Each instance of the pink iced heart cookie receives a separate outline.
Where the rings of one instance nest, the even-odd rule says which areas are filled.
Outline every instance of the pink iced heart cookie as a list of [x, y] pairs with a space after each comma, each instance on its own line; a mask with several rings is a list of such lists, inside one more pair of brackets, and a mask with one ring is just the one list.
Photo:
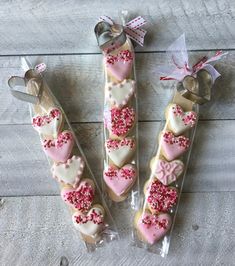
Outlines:
[[121, 136], [125, 136], [133, 126], [135, 121], [135, 114], [134, 109], [129, 107], [126, 107], [122, 109], [117, 108], [113, 108], [109, 110], [104, 113], [104, 120], [105, 126], [111, 133], [111, 134], [115, 135], [119, 137]]
[[162, 140], [161, 144], [164, 157], [168, 160], [170, 161], [175, 159], [187, 151], [187, 150], [190, 146], [190, 140], [186, 137], [182, 135], [177, 137], [171, 132], [169, 131], [165, 131], [162, 136]]
[[147, 212], [144, 212], [139, 218], [137, 222], [137, 228], [144, 238], [149, 244], [153, 244], [164, 236], [170, 228], [171, 226], [171, 219], [170, 215], [166, 214], [153, 215]]
[[81, 157], [77, 156], [73, 156], [73, 157], [69, 159], [64, 163], [54, 163], [54, 164], [52, 168], [53, 178], [55, 178], [59, 181], [66, 184], [73, 186], [75, 188], [77, 187], [82, 175], [84, 168], [85, 165]]
[[152, 168], [152, 170], [155, 175], [161, 183], [167, 186], [168, 185], [175, 181], [183, 172], [184, 168], [184, 166], [183, 162], [179, 160], [175, 160], [170, 162], [168, 162], [164, 160], [158, 159], [154, 164]]
[[119, 83], [117, 83], [111, 82], [107, 84], [108, 94], [110, 100], [112, 104], [116, 106], [117, 108], [121, 108], [126, 105], [134, 93], [135, 89], [135, 81], [134, 81], [130, 79], [126, 80], [126, 79]]
[[67, 188], [63, 188], [61, 192], [62, 199], [69, 205], [74, 208], [82, 212], [84, 212], [88, 211], [91, 207], [92, 203], [94, 199], [95, 191], [95, 187], [93, 181], [89, 179], [83, 179], [85, 180], [81, 181], [77, 189]]
[[147, 199], [146, 199], [150, 210], [155, 213], [162, 212], [167, 212], [176, 205], [178, 197], [177, 189], [173, 187], [169, 187], [165, 186], [160, 182], [157, 180], [153, 180], [147, 188], [146, 195], [147, 195]]
[[75, 212], [72, 217], [73, 223], [76, 229], [80, 231], [82, 234], [94, 237], [102, 230], [104, 218], [104, 209], [98, 206], [94, 206], [87, 214], [83, 214], [80, 212]]
[[63, 119], [62, 113], [60, 109], [58, 108], [51, 108], [50, 110], [49, 108], [48, 114], [42, 115], [43, 116], [38, 115], [32, 118], [32, 124], [35, 129], [36, 130], [41, 134], [45, 136], [52, 136], [56, 137], [58, 133], [62, 123]]
[[117, 80], [121, 81], [126, 78], [127, 78], [131, 71], [132, 67], [133, 60], [134, 56], [131, 51], [127, 50], [121, 50], [117, 55], [113, 55], [109, 54], [105, 56], [105, 61], [107, 68], [110, 72]]
[[45, 139], [42, 144], [44, 152], [53, 160], [57, 162], [65, 162], [69, 158], [74, 144], [74, 140], [73, 135], [70, 131], [63, 131], [61, 134], [60, 132], [57, 139]]
[[125, 138], [121, 140], [116, 140], [108, 139], [105, 144], [107, 153], [109, 157], [116, 166], [121, 167], [129, 160], [130, 160], [135, 150], [135, 140], [132, 138]]
[[167, 112], [166, 115], [169, 122], [169, 127], [175, 135], [179, 135], [183, 133], [185, 131], [195, 126], [195, 125], [197, 121], [197, 113], [192, 111], [186, 112], [184, 112], [180, 105], [174, 104], [169, 104], [171, 105], [167, 108]]
[[112, 166], [109, 166], [106, 170], [105, 169], [103, 174], [104, 180], [107, 185], [115, 194], [119, 196], [123, 194], [128, 191], [128, 190], [134, 183], [136, 179], [136, 170], [134, 166], [130, 164], [128, 164], [119, 169], [118, 169]]

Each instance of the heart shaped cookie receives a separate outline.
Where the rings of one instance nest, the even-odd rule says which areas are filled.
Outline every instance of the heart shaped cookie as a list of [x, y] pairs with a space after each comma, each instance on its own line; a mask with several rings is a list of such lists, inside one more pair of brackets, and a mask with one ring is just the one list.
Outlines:
[[135, 113], [134, 109], [129, 107], [126, 107], [122, 109], [116, 108], [112, 108], [111, 110], [107, 110], [104, 114], [104, 122], [105, 126], [110, 132], [112, 134], [119, 137], [127, 135], [127, 134], [134, 125], [135, 121]]
[[74, 144], [74, 140], [73, 135], [70, 131], [63, 131], [61, 134], [60, 132], [57, 139], [47, 139], [43, 140], [43, 144], [42, 142], [44, 152], [53, 160], [57, 162], [65, 162], [69, 158]]
[[137, 221], [137, 228], [147, 243], [152, 244], [161, 239], [167, 232], [170, 228], [172, 223], [171, 218], [169, 214], [163, 214], [153, 215], [146, 211], [140, 215], [138, 220]]
[[108, 139], [105, 144], [107, 153], [109, 157], [116, 166], [121, 167], [129, 160], [130, 160], [135, 150], [135, 140], [132, 138], [125, 138], [121, 140], [116, 140]]
[[197, 121], [197, 113], [192, 111], [186, 112], [184, 112], [180, 105], [176, 104], [170, 104], [168, 108], [167, 107], [166, 118], [168, 121], [168, 125], [170, 129], [175, 135], [179, 135], [193, 127], [194, 127]]
[[135, 89], [135, 81], [134, 81], [130, 79], [126, 80], [126, 79], [119, 83], [116, 83], [112, 82], [107, 84], [108, 95], [111, 102], [114, 105], [118, 108], [121, 108], [126, 105], [134, 93]]
[[118, 169], [112, 166], [110, 166], [105, 170], [104, 171], [103, 176], [104, 180], [107, 185], [115, 194], [119, 196], [123, 194], [129, 190], [134, 183], [136, 179], [136, 170], [134, 166], [130, 164], [128, 164], [119, 169]]
[[32, 120], [32, 124], [35, 130], [36, 130], [41, 134], [45, 136], [51, 136], [56, 137], [62, 124], [63, 118], [61, 110], [58, 108], [50, 108], [47, 114], [41, 116], [39, 115], [33, 117]]
[[73, 186], [75, 188], [77, 187], [83, 172], [83, 171], [85, 165], [81, 157], [77, 156], [73, 156], [73, 157], [69, 159], [64, 163], [54, 163], [53, 167], [52, 168], [53, 178], [55, 178], [59, 181], [66, 184]]
[[83, 234], [89, 236], [95, 237], [101, 230], [103, 226], [104, 214], [104, 209], [100, 206], [96, 205], [98, 206], [94, 206], [87, 214], [83, 214], [80, 212], [75, 212], [72, 217], [73, 223], [76, 229], [78, 230]]
[[165, 212], [171, 211], [169, 210], [176, 205], [178, 197], [177, 189], [174, 187], [168, 187], [163, 185], [160, 181], [156, 180], [153, 180], [148, 186], [146, 192], [146, 196], [147, 194], [146, 200], [150, 209], [152, 213]]
[[190, 146], [190, 140], [186, 137], [182, 135], [177, 137], [171, 132], [169, 131], [167, 131], [162, 134], [161, 142], [161, 146], [164, 157], [169, 161], [176, 159], [178, 157], [188, 150], [188, 149]]
[[183, 172], [184, 168], [184, 166], [183, 162], [179, 160], [175, 160], [170, 162], [160, 159], [158, 159], [152, 164], [151, 169], [154, 174], [162, 184], [167, 186], [168, 185], [175, 181]]
[[134, 55], [131, 51], [127, 50], [122, 50], [116, 55], [107, 54], [105, 57], [105, 63], [109, 72], [119, 81], [121, 81], [126, 78], [127, 78], [131, 71]]
[[91, 207], [92, 203], [94, 199], [95, 191], [95, 187], [94, 182], [90, 179], [85, 179], [80, 182], [80, 183], [77, 189], [67, 188], [63, 188], [61, 192], [62, 199], [69, 205], [74, 208], [82, 212], [88, 211]]

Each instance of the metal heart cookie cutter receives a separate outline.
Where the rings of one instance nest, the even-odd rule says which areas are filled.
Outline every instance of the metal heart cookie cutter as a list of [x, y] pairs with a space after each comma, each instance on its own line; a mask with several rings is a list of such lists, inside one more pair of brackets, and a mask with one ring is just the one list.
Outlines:
[[[16, 98], [20, 100], [34, 104], [39, 104], [40, 102], [43, 91], [43, 80], [41, 74], [39, 73], [34, 69], [31, 69], [26, 72], [24, 77], [14, 76], [13, 76], [8, 80], [8, 84], [10, 88], [11, 94]], [[32, 93], [27, 93], [16, 89], [16, 88], [20, 89], [20, 87], [26, 89], [29, 85]]]
[[213, 84], [213, 80], [211, 74], [207, 71], [204, 69], [202, 69], [197, 72], [196, 77], [189, 75], [185, 76], [183, 80], [177, 84], [177, 91], [185, 98], [191, 101], [199, 104], [203, 104], [211, 100], [211, 89]]
[[126, 42], [126, 35], [124, 31], [124, 29], [122, 25], [116, 24], [111, 25], [105, 21], [101, 21], [96, 24], [95, 29], [94, 29], [98, 45], [103, 51], [108, 51], [116, 49], [121, 46]]

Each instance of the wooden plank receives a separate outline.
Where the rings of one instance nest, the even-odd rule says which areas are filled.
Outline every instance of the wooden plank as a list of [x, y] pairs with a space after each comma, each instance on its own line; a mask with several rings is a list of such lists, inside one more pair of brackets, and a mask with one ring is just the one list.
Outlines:
[[[235, 233], [234, 229], [235, 217], [235, 192], [222, 192], [220, 193], [187, 193], [182, 195], [181, 201], [170, 248], [170, 253], [166, 260], [158, 256], [148, 253], [144, 250], [130, 246], [131, 216], [129, 210], [113, 208], [112, 212], [119, 228], [121, 240], [115, 241], [109, 245], [103, 247], [91, 255], [86, 254], [84, 247], [81, 242], [77, 233], [72, 225], [70, 215], [59, 196], [43, 197], [22, 197], [4, 198], [0, 210], [0, 263], [2, 266], [15, 265], [59, 265], [62, 256], [66, 257], [70, 265], [156, 265], [177, 265], [234, 265], [235, 253]], [[112, 249], [112, 256], [110, 252]]]
[[[71, 122], [91, 122], [102, 121], [103, 95], [103, 88], [104, 82], [102, 68], [102, 55], [77, 55], [75, 56], [46, 56], [41, 58], [48, 66], [48, 70], [45, 75], [48, 83], [56, 96], [61, 103]], [[159, 54], [137, 54], [137, 69], [139, 100], [139, 120], [144, 121], [158, 120], [162, 119], [165, 107], [172, 96], [172, 87], [175, 82], [169, 81], [164, 81], [160, 82], [154, 71], [156, 67], [164, 63], [165, 55], [161, 53]], [[233, 85], [235, 82], [235, 52], [231, 52], [225, 62], [219, 62], [217, 66], [222, 75], [215, 85], [212, 94], [212, 101], [202, 107], [201, 117], [204, 119], [235, 119], [234, 107], [235, 99], [235, 92]], [[19, 75], [23, 73], [20, 69], [20, 57], [0, 57], [0, 72], [2, 77], [0, 93], [0, 124], [14, 124], [29, 123], [28, 105], [13, 98], [8, 91], [7, 80], [12, 75]], [[205, 52], [201, 53], [195, 52], [190, 54], [191, 61], [196, 62]], [[29, 59], [34, 62], [38, 60], [35, 56]]]
[[130, 10], [132, 14], [132, 19], [136, 15], [142, 15], [149, 22], [145, 27], [148, 31], [145, 48], [138, 48], [138, 50], [153, 51], [164, 51], [170, 44], [175, 39], [184, 32], [186, 33], [188, 49], [222, 49], [235, 48], [234, 39], [235, 35], [234, 30], [234, 19], [235, 9], [234, 2], [230, 1], [209, 1], [203, 0], [199, 2], [182, 0], [170, 1], [157, 1], [153, 0], [137, 2], [133, 0], [124, 2], [106, 2], [102, 4], [97, 0], [88, 5], [80, 1], [65, 1], [59, 2], [55, 1], [45, 1], [38, 4], [26, 1], [14, 1], [9, 8], [9, 2], [1, 2], [1, 24], [0, 29], [1, 35], [0, 46], [1, 54], [41, 54], [45, 53], [49, 54], [53, 53], [91, 53], [99, 51], [94, 34], [93, 29], [100, 16], [105, 14], [110, 16], [116, 20], [121, 10]]
[[[0, 176], [1, 182], [0, 191], [0, 195], [14, 196], [19, 195], [54, 195], [59, 193], [56, 182], [51, 177], [48, 164], [40, 145], [37, 133], [33, 130], [31, 126], [26, 125], [4, 126], [0, 126], [1, 137], [0, 142]], [[219, 191], [235, 191], [234, 172], [234, 165], [235, 157], [234, 152], [235, 146], [234, 137], [235, 123], [230, 121], [201, 121], [197, 132], [188, 173], [184, 188], [184, 192]], [[90, 124], [74, 125], [79, 139], [93, 171], [97, 177], [97, 180], [101, 181], [102, 165], [102, 142], [101, 144], [102, 125], [94, 123]], [[153, 144], [155, 143], [160, 126], [160, 122], [141, 122], [139, 127], [140, 137], [140, 164], [141, 186], [146, 179], [147, 163], [150, 158], [153, 151]]]

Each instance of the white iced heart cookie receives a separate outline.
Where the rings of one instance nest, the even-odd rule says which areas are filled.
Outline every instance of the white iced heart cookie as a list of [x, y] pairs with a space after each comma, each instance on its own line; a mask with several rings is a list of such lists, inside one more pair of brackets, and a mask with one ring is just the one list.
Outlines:
[[107, 152], [109, 157], [116, 166], [121, 167], [131, 158], [135, 150], [135, 140], [132, 138], [125, 138], [121, 140], [116, 140], [108, 139], [105, 144]]
[[57, 135], [59, 131], [63, 120], [63, 116], [61, 110], [58, 108], [50, 108], [47, 113], [48, 114], [42, 115], [38, 115], [33, 117], [32, 120], [32, 124], [35, 129], [36, 130], [41, 134], [42, 134], [45, 136], [50, 136], [57, 137]]
[[130, 79], [126, 79], [119, 83], [117, 83], [111, 82], [107, 84], [108, 95], [110, 100], [112, 104], [114, 104], [116, 107], [121, 108], [127, 104], [129, 100], [132, 96], [135, 90], [135, 81], [134, 81]]
[[95, 237], [101, 230], [103, 226], [104, 216], [104, 209], [100, 206], [97, 205], [90, 209], [90, 211], [86, 214], [84, 214], [80, 212], [75, 212], [72, 217], [73, 223], [76, 229], [78, 230], [83, 234], [88, 236]]
[[75, 188], [77, 187], [80, 180], [83, 172], [84, 166], [85, 165], [81, 157], [77, 156], [73, 156], [73, 157], [69, 159], [64, 163], [54, 163], [53, 167], [52, 168], [53, 177], [57, 179], [60, 182], [71, 185], [72, 186]]
[[169, 123], [169, 127], [172, 132], [176, 135], [180, 135], [181, 134], [187, 130], [195, 126], [197, 119], [197, 113], [192, 111], [186, 112], [184, 112], [180, 105], [176, 104], [170, 104], [167, 109], [166, 115], [166, 119], [168, 119]]

